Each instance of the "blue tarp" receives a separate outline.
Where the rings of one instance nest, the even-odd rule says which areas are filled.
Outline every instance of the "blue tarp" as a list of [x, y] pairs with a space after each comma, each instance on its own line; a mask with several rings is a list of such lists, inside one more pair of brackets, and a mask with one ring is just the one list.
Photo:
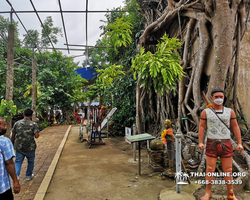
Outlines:
[[82, 78], [87, 79], [92, 79], [96, 77], [97, 75], [96, 71], [94, 71], [96, 70], [89, 67], [88, 68], [84, 68], [76, 69], [75, 71], [79, 74], [80, 74]]

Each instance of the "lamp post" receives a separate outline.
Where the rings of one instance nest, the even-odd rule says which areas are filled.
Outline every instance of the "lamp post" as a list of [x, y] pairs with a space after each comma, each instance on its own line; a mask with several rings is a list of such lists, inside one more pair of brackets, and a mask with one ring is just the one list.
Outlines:
[[[175, 136], [176, 152], [176, 173], [181, 172], [181, 136], [183, 135], [181, 135], [179, 130], [177, 130], [177, 134]], [[176, 178], [176, 191], [177, 193], [181, 193], [181, 185], [177, 183], [180, 182], [180, 178], [178, 175]]]

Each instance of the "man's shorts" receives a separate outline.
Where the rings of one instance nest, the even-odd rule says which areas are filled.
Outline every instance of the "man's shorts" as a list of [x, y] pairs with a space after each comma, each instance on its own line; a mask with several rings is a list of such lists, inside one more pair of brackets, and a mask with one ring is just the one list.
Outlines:
[[[213, 140], [212, 139], [208, 139], [207, 142], [206, 146], [206, 150], [205, 154], [210, 157], [215, 157], [216, 159], [219, 155], [220, 158], [225, 158], [232, 157], [233, 155], [233, 148], [230, 140], [229, 140], [225, 142], [224, 143], [222, 139], [223, 144], [220, 143], [215, 145], [215, 150], [213, 150], [212, 151], [211, 146], [213, 142]], [[224, 146], [224, 151], [222, 146], [222, 145]]]

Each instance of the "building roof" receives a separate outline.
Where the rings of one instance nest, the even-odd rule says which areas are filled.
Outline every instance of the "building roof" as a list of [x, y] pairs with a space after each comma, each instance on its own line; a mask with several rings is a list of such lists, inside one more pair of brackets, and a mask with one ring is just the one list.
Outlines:
[[[99, 106], [99, 102], [93, 102], [89, 105], [92, 106]], [[83, 103], [79, 103], [79, 106], [88, 106], [86, 102], [81, 102]], [[74, 106], [74, 103], [71, 103], [71, 106]]]
[[[89, 105], [92, 106], [99, 106], [99, 102], [93, 102]], [[81, 102], [81, 106], [88, 106], [86, 102], [82, 103]]]

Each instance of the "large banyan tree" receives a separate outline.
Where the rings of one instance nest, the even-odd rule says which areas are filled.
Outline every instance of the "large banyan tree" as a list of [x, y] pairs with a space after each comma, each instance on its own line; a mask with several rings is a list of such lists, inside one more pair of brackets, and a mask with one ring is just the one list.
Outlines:
[[[165, 33], [171, 38], [175, 37], [180, 39], [183, 45], [179, 53], [181, 57], [181, 65], [186, 75], [181, 80], [178, 84], [178, 91], [176, 96], [170, 91], [165, 91], [164, 95], [155, 94], [152, 90], [147, 93], [143, 87], [137, 89], [137, 131], [142, 132], [147, 131], [159, 133], [165, 119], [169, 118], [175, 123], [176, 127], [184, 136], [189, 136], [197, 140], [200, 113], [205, 108], [206, 103], [202, 97], [203, 90], [209, 98], [212, 89], [219, 88], [225, 90], [227, 99], [225, 105], [234, 109], [241, 121], [246, 122], [237, 94], [240, 45], [247, 28], [250, 0], [244, 0], [175, 0], [136, 0], [142, 9], [141, 13], [144, 17], [145, 29], [140, 38], [139, 46], [144, 47], [146, 51], [155, 52], [157, 43]], [[242, 166], [236, 164], [244, 162], [250, 165], [249, 155], [243, 152], [241, 157], [234, 164], [237, 170], [241, 170]], [[242, 123], [245, 125], [240, 128], [247, 130], [242, 132], [243, 137], [247, 139], [248, 129], [247, 123]], [[188, 120], [181, 120], [179, 118], [189, 116]], [[149, 116], [150, 120], [147, 120], [145, 116]]]

